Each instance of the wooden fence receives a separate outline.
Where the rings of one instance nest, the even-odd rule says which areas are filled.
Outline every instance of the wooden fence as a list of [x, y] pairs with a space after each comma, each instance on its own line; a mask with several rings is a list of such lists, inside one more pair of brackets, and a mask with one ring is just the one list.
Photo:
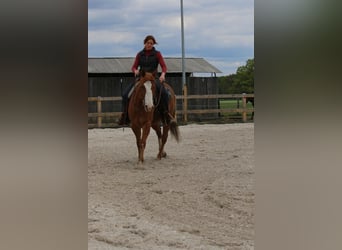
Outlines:
[[[185, 95], [176, 96], [176, 100], [182, 100], [182, 109], [176, 111], [177, 115], [182, 115], [182, 121], [186, 123], [188, 120], [188, 114], [193, 114], [216, 113], [242, 113], [242, 121], [245, 122], [247, 121], [247, 112], [254, 112], [254, 108], [247, 108], [247, 98], [254, 98], [254, 94], [216, 94], [214, 95], [193, 95], [183, 96]], [[216, 99], [220, 100], [225, 99], [241, 99], [242, 103], [242, 107], [234, 108], [229, 108], [207, 109], [188, 109], [187, 100], [193, 99]], [[96, 124], [88, 124], [88, 127], [97, 127], [99, 128], [104, 127], [103, 118], [119, 118], [122, 112], [102, 112], [102, 102], [109, 101], [121, 101], [122, 97], [102, 97], [88, 97], [88, 102], [97, 102], [97, 112], [93, 113], [88, 113], [88, 118], [96, 118], [97, 122]]]

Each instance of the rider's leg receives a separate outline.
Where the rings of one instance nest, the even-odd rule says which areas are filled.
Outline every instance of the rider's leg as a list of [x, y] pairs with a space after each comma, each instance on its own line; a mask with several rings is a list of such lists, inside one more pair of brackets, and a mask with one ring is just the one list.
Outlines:
[[125, 90], [122, 96], [122, 113], [118, 123], [120, 125], [128, 125], [129, 121], [128, 114], [128, 106], [129, 96], [128, 98], [129, 92], [130, 92], [134, 85], [134, 83], [131, 83]]
[[166, 124], [169, 124], [170, 122], [171, 117], [170, 116], [168, 107], [169, 101], [169, 93], [165, 87], [160, 83], [159, 79], [156, 79], [156, 83], [157, 93], [159, 96], [159, 91], [161, 91], [160, 96], [160, 104], [159, 111], [164, 120]]
[[165, 87], [163, 87], [161, 91], [162, 91], [161, 96], [161, 103], [163, 107], [163, 115], [166, 123], [169, 124], [171, 119], [169, 111], [169, 93]]

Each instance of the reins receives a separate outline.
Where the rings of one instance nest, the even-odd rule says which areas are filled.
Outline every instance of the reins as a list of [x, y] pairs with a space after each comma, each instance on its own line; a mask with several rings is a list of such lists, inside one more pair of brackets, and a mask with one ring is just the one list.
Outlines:
[[158, 107], [160, 103], [162, 90], [161, 89], [164, 88], [164, 85], [161, 81], [161, 86], [159, 93], [159, 95], [157, 99], [156, 108]]

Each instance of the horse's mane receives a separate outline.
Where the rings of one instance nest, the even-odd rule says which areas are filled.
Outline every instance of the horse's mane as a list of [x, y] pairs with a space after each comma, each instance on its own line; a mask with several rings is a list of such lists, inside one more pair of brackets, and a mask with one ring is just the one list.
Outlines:
[[146, 80], [155, 81], [155, 78], [153, 74], [149, 72], [147, 72], [143, 70], [140, 73], [140, 81], [143, 82], [148, 81]]

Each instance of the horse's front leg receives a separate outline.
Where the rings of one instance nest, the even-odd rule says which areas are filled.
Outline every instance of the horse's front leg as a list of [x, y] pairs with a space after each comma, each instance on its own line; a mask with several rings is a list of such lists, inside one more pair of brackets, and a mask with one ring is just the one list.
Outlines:
[[142, 163], [143, 162], [143, 158], [141, 146], [141, 129], [138, 127], [132, 127], [132, 129], [135, 135], [136, 139], [136, 143], [138, 151], [138, 163]]
[[148, 123], [144, 125], [142, 129], [142, 135], [140, 145], [140, 157], [139, 157], [141, 162], [144, 162], [144, 152], [146, 145], [147, 139], [150, 132], [151, 125], [152, 124]]

